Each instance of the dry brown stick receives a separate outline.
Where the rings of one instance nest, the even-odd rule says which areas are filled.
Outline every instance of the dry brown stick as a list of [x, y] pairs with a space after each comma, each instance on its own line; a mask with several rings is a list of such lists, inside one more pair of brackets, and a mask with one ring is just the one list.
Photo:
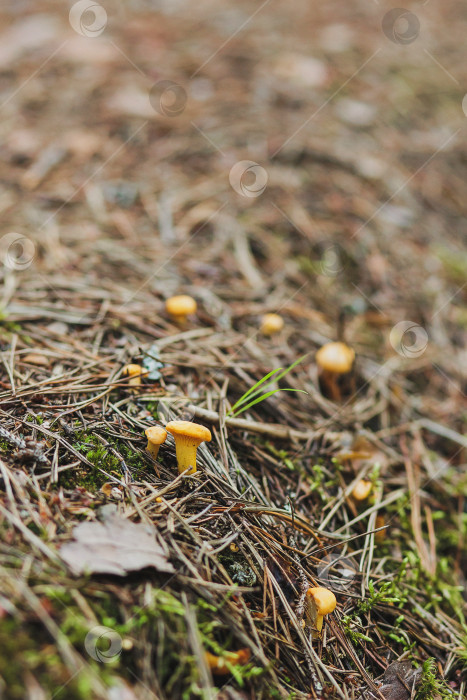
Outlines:
[[[313, 431], [299, 431], [284, 425], [263, 423], [242, 419], [225, 417], [225, 426], [271, 436], [277, 439], [304, 441], [312, 439], [316, 437], [317, 433]], [[220, 419], [217, 412], [212, 411], [191, 405], [186, 409], [193, 412], [195, 416], [212, 423], [218, 423]]]

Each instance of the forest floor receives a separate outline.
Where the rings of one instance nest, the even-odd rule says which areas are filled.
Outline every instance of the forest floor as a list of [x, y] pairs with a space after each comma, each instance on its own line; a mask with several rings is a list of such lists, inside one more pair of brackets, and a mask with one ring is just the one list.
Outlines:
[[[418, 3], [403, 12], [382, 1], [263, 3], [170, 0], [72, 3], [20, 0], [0, 11], [1, 297], [0, 346], [0, 697], [15, 700], [132, 700], [314, 698], [410, 700], [467, 697], [467, 523], [466, 402], [467, 274], [466, 163], [467, 64], [464, 51], [467, 11], [458, 0]], [[197, 475], [179, 474], [171, 435], [154, 461], [146, 450], [145, 429], [178, 417], [210, 427], [213, 439], [199, 447]], [[320, 384], [315, 354], [324, 343], [342, 338], [357, 354], [353, 374], [337, 401]], [[304, 593], [316, 584], [333, 590], [338, 603], [319, 636], [311, 630]], [[284, 389], [240, 412], [232, 406], [265, 375], [298, 362], [278, 383], [276, 372], [261, 388]], [[176, 293], [194, 296], [198, 310], [181, 327], [166, 314], [165, 300]], [[270, 338], [261, 332], [261, 317], [270, 311], [282, 315], [284, 328]], [[139, 386], [131, 385], [123, 370], [131, 362], [149, 370]], [[358, 502], [352, 494], [361, 479], [371, 483], [367, 500]]]

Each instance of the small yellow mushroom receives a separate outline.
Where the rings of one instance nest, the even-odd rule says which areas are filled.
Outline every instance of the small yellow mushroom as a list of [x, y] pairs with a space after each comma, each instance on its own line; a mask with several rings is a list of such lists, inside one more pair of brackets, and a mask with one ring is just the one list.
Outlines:
[[205, 660], [213, 675], [228, 675], [230, 672], [227, 662], [230, 666], [239, 665], [246, 665], [250, 659], [251, 653], [247, 647], [234, 652], [225, 652], [223, 656], [217, 656], [209, 652], [205, 652]]
[[[375, 540], [378, 544], [382, 544], [386, 539], [386, 535], [387, 529], [376, 531], [374, 536]], [[385, 519], [384, 515], [377, 515], [375, 522], [375, 529], [381, 528], [385, 527]]]
[[130, 378], [128, 382], [129, 386], [137, 386], [141, 385], [141, 377], [148, 374], [148, 370], [145, 370], [141, 365], [135, 364], [127, 364], [123, 369], [122, 375]]
[[166, 310], [173, 320], [182, 325], [186, 322], [188, 316], [196, 313], [197, 305], [195, 299], [187, 295], [177, 295], [166, 300]]
[[354, 350], [342, 342], [330, 342], [322, 346], [316, 354], [316, 359], [320, 372], [320, 383], [323, 393], [333, 400], [340, 401], [342, 398], [342, 392], [339, 384], [339, 380], [346, 375], [350, 375], [352, 371], [355, 359], [355, 354]]
[[161, 427], [157, 426], [152, 426], [145, 430], [145, 434], [148, 439], [148, 443], [146, 449], [155, 461], [156, 460], [159, 452], [160, 445], [164, 443], [167, 437], [167, 431]]
[[308, 589], [306, 596], [306, 605], [307, 621], [310, 626], [319, 633], [321, 633], [324, 616], [334, 611], [337, 603], [335, 596], [331, 591], [323, 587], [313, 587]]
[[263, 335], [270, 336], [280, 332], [284, 326], [284, 322], [283, 318], [279, 315], [275, 313], [267, 313], [262, 317], [261, 322], [260, 331]]
[[107, 482], [102, 485], [100, 491], [108, 498], [112, 497], [118, 500], [120, 500], [122, 497], [121, 489], [119, 485], [113, 482]]
[[318, 364], [323, 370], [339, 374], [344, 374], [351, 371], [355, 358], [355, 354], [354, 350], [342, 342], [329, 342], [321, 347], [316, 354], [316, 359]]
[[359, 502], [364, 501], [368, 498], [372, 490], [373, 485], [371, 481], [362, 479], [357, 482], [352, 492], [352, 496], [354, 500]]
[[166, 427], [167, 431], [173, 435], [175, 443], [179, 474], [183, 472], [191, 466], [191, 470], [187, 474], [193, 474], [197, 471], [196, 462], [197, 447], [203, 442], [211, 440], [211, 433], [209, 429], [201, 425], [189, 422], [190, 421], [172, 421], [168, 423]]

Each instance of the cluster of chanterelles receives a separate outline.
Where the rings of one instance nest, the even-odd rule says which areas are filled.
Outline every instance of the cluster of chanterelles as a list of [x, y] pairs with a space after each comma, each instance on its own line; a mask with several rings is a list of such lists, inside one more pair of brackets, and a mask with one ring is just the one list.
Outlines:
[[166, 441], [168, 431], [173, 435], [175, 442], [177, 460], [179, 474], [190, 468], [189, 474], [194, 474], [197, 470], [196, 459], [198, 446], [203, 442], [209, 442], [211, 439], [211, 433], [209, 429], [201, 425], [193, 423], [189, 421], [175, 420], [170, 422], [166, 425], [166, 429], [158, 426], [152, 426], [145, 431], [148, 441], [147, 450], [155, 460], [159, 451], [160, 445]]
[[[166, 441], [168, 431], [174, 436], [179, 473], [194, 474], [197, 470], [196, 458], [198, 446], [203, 442], [212, 440], [209, 428], [188, 421], [176, 420], [168, 423], [165, 428], [158, 426], [152, 426], [146, 429], [145, 434], [148, 440], [147, 450], [154, 460], [158, 459], [159, 447]], [[319, 369], [320, 385], [325, 395], [334, 400], [342, 400], [342, 391], [341, 380], [351, 376], [355, 358], [355, 352], [342, 342], [326, 343], [317, 353], [316, 358]], [[328, 614], [333, 612], [336, 606], [336, 598], [330, 590], [322, 587], [313, 587], [308, 589], [305, 600], [305, 619], [302, 623], [309, 628], [314, 638], [321, 636], [324, 618]], [[185, 325], [188, 317], [197, 312], [196, 300], [186, 295], [179, 295], [168, 299], [166, 303], [166, 311], [175, 323], [181, 326]], [[280, 333], [284, 326], [284, 320], [278, 314], [270, 313], [262, 317], [260, 331], [263, 335], [270, 336]], [[137, 365], [129, 365], [124, 368], [124, 375], [129, 376], [129, 385], [139, 385], [145, 373], [144, 369]], [[225, 660], [206, 652], [206, 659], [213, 673], [222, 674], [229, 670]], [[228, 654], [227, 661], [232, 664], [245, 664], [249, 658], [249, 650], [245, 649], [238, 652]], [[368, 496], [366, 488], [364, 496], [360, 493], [365, 482], [361, 482], [360, 489], [356, 488], [353, 495], [356, 499]]]
[[[196, 461], [197, 449], [202, 442], [211, 441], [211, 433], [209, 429], [201, 425], [186, 421], [172, 421], [167, 424], [165, 429], [159, 426], [151, 426], [145, 432], [148, 441], [147, 450], [153, 459], [157, 459], [160, 445], [164, 443], [167, 437], [167, 431], [173, 435], [175, 442], [178, 469], [180, 473], [190, 469], [187, 473], [192, 474], [197, 471]], [[196, 313], [197, 307], [196, 300], [187, 295], [176, 295], [166, 300], [166, 311], [175, 323], [182, 326], [186, 323], [188, 317]], [[148, 374], [147, 370], [138, 364], [128, 364], [123, 369], [123, 376], [128, 377], [128, 385], [137, 386], [141, 385], [142, 377]]]

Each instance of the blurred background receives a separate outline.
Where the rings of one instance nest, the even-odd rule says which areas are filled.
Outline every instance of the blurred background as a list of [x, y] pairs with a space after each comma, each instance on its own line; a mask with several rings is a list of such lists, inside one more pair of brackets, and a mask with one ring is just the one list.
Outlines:
[[460, 2], [419, 2], [403, 10], [382, 2], [315, 3], [298, 1], [286, 7], [273, 0], [257, 3], [182, 2], [114, 2], [110, 4], [81, 0], [77, 3], [20, 1], [4, 4], [1, 15], [0, 67], [2, 176], [0, 198], [4, 287], [2, 303], [13, 319], [35, 318], [34, 300], [45, 299], [50, 306], [66, 300], [72, 320], [80, 320], [86, 300], [102, 297], [126, 315], [141, 301], [161, 299], [183, 287], [199, 293], [211, 310], [239, 328], [245, 313], [286, 307], [299, 318], [306, 307], [331, 335], [341, 308], [365, 320], [365, 341], [383, 358], [393, 351], [389, 330], [402, 321], [424, 329], [402, 341], [419, 360], [416, 369], [418, 386], [439, 387], [446, 415], [452, 416], [462, 395], [466, 309], [465, 132], [467, 107], [464, 50], [467, 10]]

